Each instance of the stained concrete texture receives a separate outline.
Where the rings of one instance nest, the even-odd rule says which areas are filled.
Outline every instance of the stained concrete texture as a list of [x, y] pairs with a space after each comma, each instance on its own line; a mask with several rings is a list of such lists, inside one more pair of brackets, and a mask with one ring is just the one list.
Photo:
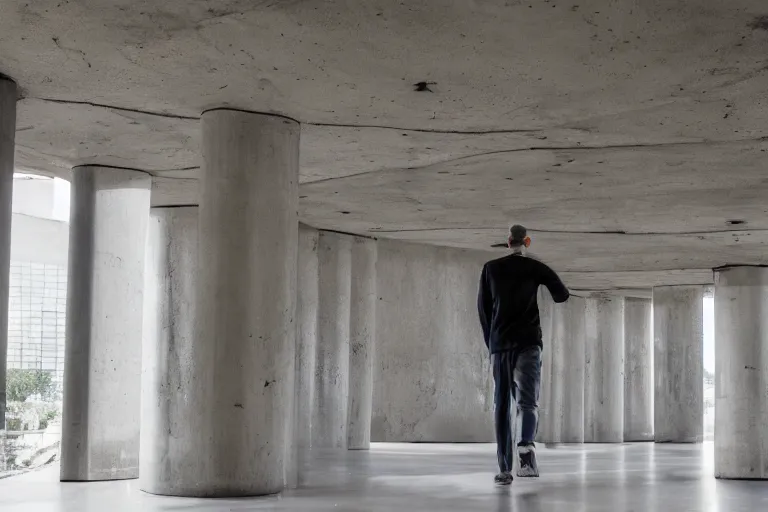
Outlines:
[[654, 439], [658, 442], [699, 442], [703, 441], [704, 407], [703, 384], [703, 300], [704, 288], [700, 286], [665, 286], [653, 288], [654, 368]]
[[[203, 111], [216, 105], [288, 115], [303, 122], [301, 216], [310, 225], [355, 233], [487, 250], [513, 217], [542, 238], [541, 254], [559, 270], [575, 272], [585, 288], [712, 283], [708, 269], [731, 262], [768, 263], [762, 247], [768, 240], [762, 205], [768, 186], [763, 180], [767, 106], [764, 101], [765, 7], [761, 0], [702, 0], [696, 10], [681, 3], [591, 0], [577, 5], [494, 0], [484, 3], [399, 4], [384, 0], [350, 5], [339, 0], [267, 3], [170, 1], [137, 9], [98, 0], [75, 2], [9, 0], [0, 23], [1, 72], [18, 79], [23, 98], [19, 103], [17, 159], [19, 168], [65, 176], [72, 165], [94, 162], [142, 167], [157, 174], [155, 204], [198, 204], [199, 142], [196, 126]], [[436, 82], [420, 92], [413, 84]]]
[[375, 356], [376, 307], [377, 303], [376, 282], [377, 241], [356, 236], [352, 241], [351, 256], [350, 327], [348, 400], [347, 431], [349, 449], [368, 449], [370, 445], [373, 391], [373, 372]]
[[566, 303], [554, 305], [552, 336], [551, 340], [545, 340], [552, 355], [552, 361], [548, 403], [542, 403], [541, 407], [548, 409], [551, 426], [549, 441], [557, 443], [581, 443], [584, 439], [584, 412], [586, 317], [586, 299], [572, 295]]
[[348, 440], [347, 432], [349, 384], [351, 263], [352, 237], [328, 232], [320, 232], [317, 251], [319, 280], [318, 289], [318, 321], [315, 366], [315, 396], [312, 415], [312, 447], [323, 449], [346, 449]]
[[376, 330], [376, 361], [374, 369], [372, 441], [488, 442], [493, 440], [493, 386], [488, 353], [483, 341], [476, 305], [479, 279], [485, 255], [479, 252], [434, 247], [379, 239], [378, 244]]
[[653, 335], [652, 330], [653, 314], [652, 299], [626, 298], [624, 322], [625, 330], [625, 367], [624, 390], [624, 441], [654, 441], [654, 424]]
[[6, 359], [8, 335], [9, 281], [10, 265], [13, 183], [16, 116], [17, 87], [15, 83], [0, 76], [0, 427], [5, 428], [6, 401]]
[[295, 380], [295, 424], [294, 438], [299, 457], [303, 458], [308, 452], [311, 446], [311, 435], [313, 411], [315, 400], [315, 378], [318, 323], [318, 231], [305, 225], [299, 225], [297, 286], [297, 318]]
[[[538, 442], [553, 442], [557, 428], [554, 407], [552, 396], [554, 362], [553, 357], [553, 337], [555, 330], [556, 317], [555, 308], [559, 306], [554, 303], [549, 293], [544, 287], [540, 287], [537, 297], [542, 333], [543, 347], [541, 359], [541, 378], [539, 396], [538, 427], [535, 439]], [[521, 428], [518, 422], [517, 427]]]
[[623, 441], [624, 425], [624, 297], [603, 296], [587, 300], [586, 333], [584, 438], [585, 442], [598, 442], [618, 443]]
[[198, 207], [180, 208], [155, 208], [151, 210], [148, 232], [144, 296], [141, 435], [140, 464], [140, 486], [142, 490], [156, 494], [171, 495], [183, 494], [186, 483], [196, 478], [196, 466], [200, 455], [192, 448], [201, 413], [188, 403], [188, 393], [196, 377], [193, 353], [194, 349], [194, 323], [196, 316], [196, 285], [198, 249]]
[[715, 309], [716, 394], [715, 439], [715, 476], [722, 478], [755, 479], [768, 479], [768, 390], [766, 373], [768, 369], [768, 329], [765, 309], [768, 302], [768, 269], [760, 267], [735, 267], [716, 270]]
[[80, 167], [73, 170], [74, 180], [71, 190], [71, 210], [62, 429], [61, 460], [61, 479], [67, 481], [83, 481], [136, 478], [139, 472], [139, 441], [141, 406], [141, 357], [145, 246], [148, 223], [151, 179], [146, 173], [125, 169]]
[[295, 511], [390, 512], [394, 510], [411, 511], [454, 511], [485, 510], [489, 511], [558, 512], [564, 510], [599, 512], [633, 511], [662, 512], [681, 510], [692, 512], [755, 511], [768, 509], [768, 497], [763, 483], [714, 480], [712, 445], [659, 445], [645, 443], [622, 446], [612, 445], [561, 446], [554, 449], [539, 447], [538, 454], [542, 476], [537, 479], [516, 479], [510, 487], [498, 488], [492, 482], [496, 451], [493, 445], [375, 444], [370, 452], [348, 452], [318, 459], [306, 472], [307, 486], [278, 497], [210, 500], [159, 497], [140, 492], [135, 482], [80, 485], [66, 485], [55, 482], [55, 468], [34, 472], [0, 481], [0, 508], [5, 512], [51, 512], [65, 510], [100, 512], [106, 509], [116, 512], [169, 512], [182, 509], [190, 512], [239, 511]]
[[298, 241], [297, 192], [300, 125], [284, 117], [224, 109], [207, 110], [202, 119], [202, 152], [204, 164], [199, 215], [199, 242], [195, 324], [192, 357], [195, 377], [188, 389], [187, 403], [200, 419], [189, 448], [198, 455], [193, 478], [178, 484], [183, 495], [214, 497], [270, 494], [281, 491], [292, 479], [293, 406], [295, 367], [297, 245]]

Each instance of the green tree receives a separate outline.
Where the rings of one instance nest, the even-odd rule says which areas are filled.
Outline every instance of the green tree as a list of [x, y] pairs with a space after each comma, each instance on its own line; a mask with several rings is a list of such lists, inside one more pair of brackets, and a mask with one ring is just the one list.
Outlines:
[[15, 401], [22, 402], [26, 401], [29, 397], [39, 395], [42, 400], [51, 400], [55, 399], [56, 391], [56, 386], [51, 372], [32, 369], [8, 369], [6, 385], [7, 387], [7, 397], [8, 401]]

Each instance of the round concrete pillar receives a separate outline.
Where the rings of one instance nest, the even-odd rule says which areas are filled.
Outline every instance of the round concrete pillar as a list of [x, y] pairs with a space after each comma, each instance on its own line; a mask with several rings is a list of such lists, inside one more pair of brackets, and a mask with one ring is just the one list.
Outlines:
[[768, 267], [729, 267], [715, 270], [715, 322], [716, 380], [715, 425], [715, 476], [719, 478], [768, 480], [768, 380], [768, 280]]
[[582, 443], [584, 439], [584, 379], [586, 300], [579, 297], [572, 296], [565, 304], [554, 305], [553, 326], [553, 335], [551, 343], [552, 363], [550, 393], [552, 428], [552, 442], [563, 443]]
[[0, 74], [0, 430], [4, 430], [5, 426], [6, 398], [6, 363], [8, 331], [9, 285], [13, 182], [15, 143], [17, 87], [15, 82]]
[[187, 474], [195, 477], [175, 483], [178, 495], [214, 497], [264, 495], [281, 491], [291, 477], [290, 447], [293, 441], [293, 401], [295, 370], [295, 321], [298, 227], [298, 185], [299, 123], [283, 117], [218, 108], [202, 114], [202, 145], [203, 167], [200, 189], [197, 289], [196, 298], [197, 312], [190, 363], [194, 377], [188, 390], [187, 403], [197, 418], [189, 448], [198, 458]]
[[193, 331], [196, 312], [196, 285], [198, 249], [198, 207], [156, 208], [151, 209], [147, 241], [144, 299], [144, 317], [140, 470], [140, 488], [154, 494], [175, 495], [180, 494], [179, 484], [193, 479], [198, 454], [190, 448], [198, 422], [199, 411], [187, 406], [187, 392], [195, 378], [193, 362]]
[[352, 244], [351, 257], [350, 330], [349, 365], [348, 439], [348, 449], [357, 450], [366, 450], [370, 448], [373, 384], [373, 366], [375, 347], [376, 279], [377, 246], [375, 240], [355, 237]]
[[[540, 383], [537, 431], [535, 438], [535, 442], [548, 443], [553, 442], [555, 426], [554, 413], [554, 405], [552, 400], [553, 360], [554, 349], [553, 344], [555, 317], [555, 305], [549, 293], [544, 287], [540, 287], [537, 298], [542, 332], [541, 377]], [[516, 427], [517, 437], [519, 437], [521, 425], [516, 419], [513, 421]], [[513, 406], [514, 414], [517, 409]]]
[[653, 314], [652, 301], [648, 299], [627, 297], [625, 301], [625, 364], [624, 397], [624, 441], [654, 441], [653, 381], [652, 318]]
[[346, 449], [348, 440], [347, 427], [349, 384], [350, 304], [351, 282], [351, 247], [352, 237], [324, 231], [320, 232], [318, 249], [319, 271], [318, 333], [317, 342], [315, 379], [315, 400], [312, 421], [312, 449]]
[[297, 295], [297, 329], [295, 375], [294, 434], [294, 447], [297, 466], [297, 479], [301, 479], [302, 474], [301, 469], [307, 461], [311, 445], [312, 415], [315, 393], [315, 362], [318, 316], [318, 231], [305, 225], [299, 226], [298, 254]]
[[680, 443], [699, 442], [703, 441], [703, 298], [704, 288], [700, 286], [661, 286], [653, 289], [654, 359], [654, 437], [656, 442], [675, 442]]
[[549, 354], [548, 358], [549, 376], [547, 380], [547, 401], [541, 405], [547, 412], [546, 436], [545, 441], [556, 443], [561, 442], [561, 435], [563, 423], [563, 413], [565, 389], [562, 372], [566, 364], [567, 341], [568, 335], [566, 329], [567, 317], [565, 304], [551, 304], [550, 309], [550, 335], [546, 340], [545, 348]]
[[82, 481], [136, 478], [138, 474], [141, 386], [141, 357], [145, 247], [150, 203], [151, 177], [140, 171], [92, 166], [74, 168], [71, 195], [68, 287], [60, 476], [62, 481]]
[[606, 296], [587, 300], [587, 314], [585, 376], [585, 442], [595, 442], [612, 443], [623, 442], [624, 418], [624, 301], [622, 297]]

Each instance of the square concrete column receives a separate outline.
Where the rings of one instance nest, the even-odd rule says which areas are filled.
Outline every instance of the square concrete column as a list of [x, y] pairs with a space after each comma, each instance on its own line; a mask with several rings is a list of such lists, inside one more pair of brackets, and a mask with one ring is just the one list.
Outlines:
[[375, 240], [355, 236], [352, 244], [351, 255], [350, 329], [349, 366], [349, 394], [347, 426], [348, 449], [357, 450], [366, 450], [370, 448], [370, 443], [373, 385], [373, 367], [375, 350], [376, 278], [377, 245]]
[[703, 438], [703, 302], [704, 287], [700, 286], [661, 286], [653, 289], [654, 357], [654, 436], [656, 442], [675, 442], [682, 443], [701, 442]]
[[13, 182], [15, 142], [17, 87], [15, 82], [0, 74], [0, 430], [5, 430], [6, 396], [6, 373], [8, 329], [9, 285]]
[[624, 424], [624, 298], [616, 296], [603, 296], [587, 299], [587, 314], [585, 375], [585, 442], [616, 443], [623, 442]]
[[198, 411], [188, 403], [188, 391], [196, 378], [193, 355], [194, 323], [196, 316], [196, 293], [198, 246], [198, 207], [171, 207], [167, 208], [152, 208], [149, 221], [144, 292], [142, 398], [140, 468], [140, 486], [142, 490], [157, 494], [181, 494], [180, 484], [197, 478], [194, 472], [199, 456], [192, 444], [200, 420]]
[[347, 425], [349, 386], [350, 305], [351, 283], [351, 253], [352, 237], [330, 232], [321, 231], [319, 237], [318, 257], [319, 261], [319, 283], [318, 328], [315, 379], [315, 398], [312, 421], [312, 449], [346, 449], [348, 441]]
[[653, 314], [652, 301], [648, 299], [627, 297], [625, 301], [625, 340], [624, 441], [654, 441], [653, 384], [653, 359], [652, 320]]
[[716, 390], [715, 413], [715, 476], [719, 478], [768, 480], [768, 268], [743, 266], [715, 269], [715, 343], [716, 359], [715, 374]]
[[185, 398], [195, 420], [188, 448], [197, 458], [167, 492], [185, 496], [216, 497], [265, 495], [279, 492], [292, 481], [292, 454], [295, 364], [297, 247], [298, 241], [298, 166], [300, 125], [285, 117], [226, 109], [204, 111], [201, 119], [203, 167], [200, 188], [198, 259], [195, 326], [190, 357], [191, 378]]
[[151, 177], [140, 171], [92, 166], [74, 168], [71, 192], [71, 208], [62, 435], [60, 476], [62, 481], [85, 481], [136, 478], [138, 474], [140, 411], [142, 320], [146, 233], [149, 213]]

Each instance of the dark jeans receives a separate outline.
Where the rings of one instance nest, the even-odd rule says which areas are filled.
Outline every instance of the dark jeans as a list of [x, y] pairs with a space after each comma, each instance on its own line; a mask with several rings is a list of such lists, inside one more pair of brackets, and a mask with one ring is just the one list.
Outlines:
[[513, 466], [514, 444], [517, 429], [511, 420], [511, 407], [512, 399], [516, 400], [518, 413], [520, 417], [521, 429], [519, 444], [532, 444], [536, 433], [538, 416], [537, 410], [541, 376], [541, 347], [535, 346], [516, 351], [503, 352], [492, 355], [493, 370], [495, 385], [495, 420], [499, 468], [501, 472], [511, 471]]

